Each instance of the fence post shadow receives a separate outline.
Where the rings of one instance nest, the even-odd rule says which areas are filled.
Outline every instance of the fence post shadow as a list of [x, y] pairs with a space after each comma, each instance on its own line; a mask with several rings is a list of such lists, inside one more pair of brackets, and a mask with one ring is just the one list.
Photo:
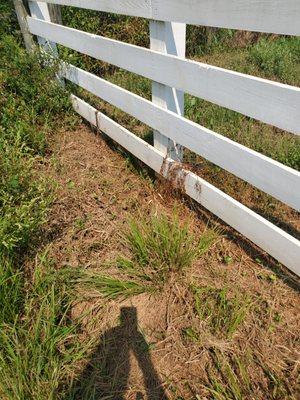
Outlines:
[[102, 399], [121, 400], [125, 400], [126, 392], [128, 388], [128, 382], [130, 371], [130, 353], [132, 352], [136, 358], [143, 375], [144, 385], [146, 397], [142, 395], [143, 388], [137, 388], [136, 400], [168, 400], [167, 396], [157, 373], [152, 362], [147, 343], [138, 329], [137, 310], [135, 307], [123, 307], [120, 311], [120, 324], [104, 333], [100, 338], [98, 346], [90, 357], [90, 359], [85, 369], [75, 381], [70, 391], [66, 397], [66, 400], [98, 400]]

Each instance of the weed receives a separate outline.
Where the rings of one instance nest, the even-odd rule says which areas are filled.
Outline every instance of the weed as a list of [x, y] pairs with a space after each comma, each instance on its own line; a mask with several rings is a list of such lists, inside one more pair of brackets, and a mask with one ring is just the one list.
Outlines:
[[236, 357], [229, 359], [218, 351], [212, 350], [211, 354], [215, 369], [212, 368], [208, 370], [208, 375], [210, 384], [207, 388], [211, 394], [214, 400], [225, 400], [229, 399], [236, 400], [242, 400], [249, 394], [251, 387], [250, 378], [247, 369], [243, 360]]
[[84, 229], [85, 228], [86, 220], [86, 219], [81, 218], [77, 218], [74, 222], [74, 228], [78, 231], [80, 231]]
[[17, 21], [11, 2], [8, 0], [2, 0], [0, 6], [0, 37], [5, 34], [12, 33], [17, 36], [18, 34], [19, 27]]
[[264, 375], [265, 382], [268, 387], [269, 398], [274, 400], [295, 398], [291, 396], [286, 382], [279, 377], [275, 371], [262, 362], [256, 354], [246, 351], [243, 356], [239, 357], [231, 354], [223, 354], [214, 348], [210, 352], [212, 364], [207, 370], [209, 385], [206, 387], [214, 400], [225, 400], [229, 399], [236, 400], [242, 400], [246, 398], [250, 398], [252, 394], [256, 392], [256, 387], [263, 384], [263, 377], [261, 382], [254, 381], [249, 371], [256, 367], [259, 376]]
[[233, 258], [230, 256], [225, 256], [224, 255], [223, 260], [226, 265], [230, 265], [233, 261]]
[[241, 325], [245, 318], [250, 305], [249, 299], [247, 297], [236, 294], [230, 297], [228, 288], [218, 289], [210, 287], [201, 287], [193, 286], [192, 289], [195, 302], [195, 309], [196, 313], [201, 320], [206, 322], [209, 330], [212, 334], [221, 337], [231, 338], [238, 328]]

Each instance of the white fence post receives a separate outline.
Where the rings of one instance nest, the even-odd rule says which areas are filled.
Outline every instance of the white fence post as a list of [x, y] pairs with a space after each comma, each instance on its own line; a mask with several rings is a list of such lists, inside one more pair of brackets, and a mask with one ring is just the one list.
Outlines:
[[[43, 20], [47, 22], [51, 22], [51, 18], [48, 4], [44, 2], [40, 2], [30, 1], [28, 3], [31, 14], [32, 17], [37, 18]], [[38, 42], [40, 46], [40, 48], [51, 55], [56, 58], [58, 57], [58, 53], [56, 44], [45, 39], [39, 36], [38, 37]]]
[[[151, 50], [178, 56], [184, 58], [185, 58], [186, 43], [186, 24], [169, 22], [155, 21], [150, 21], [150, 46]], [[184, 117], [184, 93], [180, 91], [157, 82], [152, 82], [152, 99], [153, 103], [176, 113]], [[177, 161], [182, 161], [183, 157], [183, 147], [175, 143], [172, 139], [168, 138], [157, 131], [154, 131], [154, 146], [165, 155]]]

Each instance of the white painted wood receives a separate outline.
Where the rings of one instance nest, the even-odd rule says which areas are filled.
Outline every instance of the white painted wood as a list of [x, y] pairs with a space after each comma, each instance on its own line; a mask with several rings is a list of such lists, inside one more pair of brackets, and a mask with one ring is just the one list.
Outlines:
[[[43, 2], [28, 1], [28, 3], [30, 11], [32, 17], [49, 22], [51, 22], [51, 18], [50, 16], [48, 4]], [[55, 43], [48, 40], [41, 36], [38, 36], [37, 39], [41, 50], [55, 58], [59, 57], [58, 56], [57, 47]]]
[[165, 55], [140, 47], [54, 24], [32, 18], [28, 18], [28, 24], [31, 32], [72, 49], [138, 74], [160, 83], [167, 85], [222, 106], [296, 134], [300, 134], [300, 88], [290, 86], [220, 68], [205, 64], [179, 58], [175, 56]]
[[29, 28], [27, 22], [27, 11], [24, 5], [23, 0], [13, 0], [13, 5], [14, 3], [15, 10], [20, 28], [24, 41], [25, 47], [28, 52], [33, 52], [35, 49], [35, 45], [32, 34], [30, 33]]
[[149, 19], [198, 25], [228, 28], [273, 33], [291, 35], [300, 35], [300, 0], [42, 0], [42, 1], [55, 4], [73, 6], [89, 9], [143, 17]]
[[163, 109], [149, 101], [92, 74], [71, 65], [66, 65], [62, 73], [69, 80], [97, 96], [110, 103], [174, 140], [194, 152], [241, 178], [299, 211], [300, 207], [300, 173], [269, 158], [191, 121], [168, 110]]
[[[186, 42], [186, 25], [181, 23], [177, 23], [158, 21], [150, 21], [150, 48], [155, 51], [166, 54], [174, 55], [180, 58], [185, 58]], [[176, 88], [167, 86], [154, 80], [152, 83], [152, 102], [163, 108], [170, 110], [184, 117], [184, 93]], [[176, 144], [173, 140], [157, 131], [154, 131], [154, 147], [174, 160], [179, 161], [183, 161], [183, 148], [180, 144]]]
[[193, 173], [183, 170], [180, 165], [169, 158], [166, 159], [162, 153], [127, 130], [77, 97], [72, 94], [72, 100], [74, 108], [79, 114], [93, 125], [110, 137], [158, 173], [162, 174], [166, 179], [171, 178], [173, 182], [177, 179], [180, 183], [179, 187], [184, 190], [187, 194], [199, 203], [245, 236], [295, 273], [300, 277], [300, 242], [262, 217], [224, 193]]

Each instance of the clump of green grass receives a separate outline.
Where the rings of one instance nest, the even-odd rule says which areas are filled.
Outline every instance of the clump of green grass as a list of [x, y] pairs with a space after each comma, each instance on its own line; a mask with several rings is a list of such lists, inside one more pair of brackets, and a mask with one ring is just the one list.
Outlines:
[[178, 216], [175, 211], [171, 218], [163, 214], [153, 215], [148, 219], [143, 218], [138, 221], [131, 220], [129, 223], [129, 229], [125, 236], [125, 242], [129, 249], [132, 257], [129, 259], [123, 257], [118, 260], [118, 267], [127, 273], [134, 277], [138, 277], [155, 285], [161, 286], [165, 283], [172, 272], [179, 273], [190, 267], [197, 257], [203, 256], [214, 242], [217, 236], [217, 232], [212, 230], [208, 230], [201, 235], [200, 239], [196, 239], [195, 235], [190, 231], [188, 221], [181, 223]]
[[[223, 338], [231, 338], [245, 319], [250, 306], [250, 301], [247, 297], [236, 294], [230, 296], [228, 288], [219, 289], [208, 287], [203, 287], [193, 286], [192, 289], [194, 300], [194, 309], [198, 318], [206, 323], [207, 328], [212, 335]], [[187, 336], [196, 340], [199, 336], [197, 329], [189, 328], [186, 332]]]
[[[9, 176], [5, 186], [0, 184], [0, 203], [1, 207], [0, 216], [0, 254], [10, 257], [15, 257], [19, 253], [24, 251], [32, 244], [32, 240], [39, 228], [46, 220], [46, 216], [48, 209], [49, 199], [47, 186], [41, 181], [34, 181], [32, 172], [26, 170], [30, 163], [26, 158], [20, 166], [19, 171], [14, 171], [14, 174], [8, 174]], [[5, 170], [0, 160], [0, 170], [5, 177]], [[14, 161], [9, 156], [7, 161]], [[25, 165], [25, 170], [22, 170], [21, 165]]]

